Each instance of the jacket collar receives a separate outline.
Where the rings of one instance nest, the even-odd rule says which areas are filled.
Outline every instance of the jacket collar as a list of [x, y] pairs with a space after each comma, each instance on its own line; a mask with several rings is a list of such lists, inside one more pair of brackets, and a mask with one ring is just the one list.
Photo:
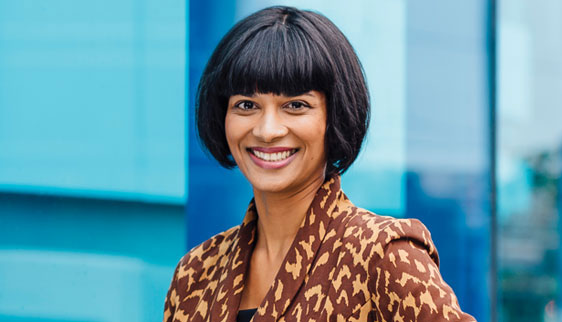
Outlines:
[[[284, 314], [309, 273], [317, 253], [324, 239], [338, 202], [343, 196], [340, 186], [340, 176], [334, 176], [327, 179], [317, 192], [297, 233], [294, 241], [282, 263], [273, 283], [254, 316], [253, 321], [258, 321], [267, 316], [269, 321], [273, 315], [276, 320]], [[240, 227], [238, 235], [228, 251], [226, 260], [227, 262], [219, 280], [215, 299], [210, 305], [211, 321], [235, 322], [244, 285], [245, 276], [256, 241], [258, 216], [253, 199], [248, 208], [244, 219]]]

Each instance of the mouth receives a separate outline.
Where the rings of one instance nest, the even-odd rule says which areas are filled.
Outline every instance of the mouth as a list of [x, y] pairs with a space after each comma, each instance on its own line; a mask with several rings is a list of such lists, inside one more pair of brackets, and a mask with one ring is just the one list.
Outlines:
[[295, 149], [285, 148], [247, 148], [247, 151], [257, 158], [263, 161], [268, 162], [280, 162], [285, 160], [289, 158], [296, 153], [300, 149], [294, 148]]
[[254, 164], [261, 168], [268, 170], [276, 169], [280, 169], [285, 167], [291, 163], [296, 157], [300, 149], [298, 148], [274, 147], [265, 148], [259, 147], [246, 148], [250, 157]]

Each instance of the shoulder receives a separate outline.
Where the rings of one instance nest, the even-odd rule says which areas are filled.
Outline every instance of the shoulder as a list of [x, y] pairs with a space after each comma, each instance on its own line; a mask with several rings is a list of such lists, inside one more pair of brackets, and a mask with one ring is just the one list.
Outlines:
[[240, 226], [236, 226], [228, 230], [220, 233], [212, 237], [199, 245], [194, 247], [181, 258], [177, 266], [174, 278], [175, 282], [185, 284], [181, 286], [188, 286], [196, 281], [200, 280], [200, 276], [210, 269], [216, 270], [217, 266], [225, 266], [226, 256], [238, 237]]
[[355, 239], [354, 242], [359, 244], [368, 258], [368, 287], [372, 295], [372, 301], [384, 321], [394, 321], [398, 316], [401, 320], [414, 321], [474, 321], [473, 317], [461, 311], [456, 297], [452, 289], [443, 279], [439, 271], [439, 259], [430, 234], [426, 227], [418, 219], [399, 219], [387, 216], [382, 216], [354, 206], [349, 208], [349, 213], [344, 235], [345, 240]]
[[224, 232], [218, 234], [192, 249], [181, 258], [177, 265], [166, 297], [164, 313], [164, 321], [173, 321], [176, 309], [188, 298], [190, 294], [194, 294], [201, 290], [206, 288], [213, 279], [222, 271], [221, 267], [226, 265], [226, 256], [237, 240], [240, 226], [236, 226]]
[[228, 249], [230, 249], [234, 241], [237, 239], [240, 226], [235, 226], [210, 238], [204, 242], [194, 247], [182, 257], [178, 265], [183, 267], [192, 266], [206, 266], [215, 264], [216, 259], [216, 255], [223, 255], [227, 253]]
[[439, 259], [437, 251], [431, 238], [431, 234], [424, 224], [417, 219], [408, 219], [396, 218], [389, 216], [380, 215], [364, 209], [355, 206], [351, 204], [347, 209], [348, 215], [344, 220], [345, 225], [344, 236], [345, 239], [354, 238], [359, 239], [359, 243], [372, 245], [371, 252], [374, 260], [383, 258], [391, 245], [406, 243], [410, 244], [418, 249], [424, 250], [437, 265], [439, 265]]

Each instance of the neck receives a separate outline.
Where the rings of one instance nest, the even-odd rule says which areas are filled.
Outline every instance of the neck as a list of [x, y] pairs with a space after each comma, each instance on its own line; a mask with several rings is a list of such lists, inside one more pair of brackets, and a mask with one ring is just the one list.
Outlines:
[[260, 250], [265, 252], [270, 259], [283, 258], [293, 241], [318, 190], [325, 180], [325, 176], [323, 175], [311, 179], [298, 190], [290, 192], [266, 192], [254, 190], [255, 203], [259, 216], [257, 231], [258, 235], [256, 250]]

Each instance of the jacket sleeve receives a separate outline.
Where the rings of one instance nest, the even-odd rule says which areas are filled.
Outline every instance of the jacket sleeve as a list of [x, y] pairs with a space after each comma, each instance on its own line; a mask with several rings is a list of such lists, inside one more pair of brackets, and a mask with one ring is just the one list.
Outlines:
[[175, 313], [176, 309], [176, 306], [178, 302], [177, 289], [177, 284], [178, 272], [182, 261], [180, 261], [176, 267], [167, 295], [165, 300], [163, 322], [173, 322]]
[[460, 309], [457, 298], [450, 286], [445, 283], [439, 271], [439, 259], [428, 230], [419, 220], [396, 220], [382, 231], [386, 242], [381, 255], [377, 257], [377, 263], [372, 268], [375, 278], [373, 301], [383, 321], [448, 321], [476, 321], [473, 317], [465, 313]]

